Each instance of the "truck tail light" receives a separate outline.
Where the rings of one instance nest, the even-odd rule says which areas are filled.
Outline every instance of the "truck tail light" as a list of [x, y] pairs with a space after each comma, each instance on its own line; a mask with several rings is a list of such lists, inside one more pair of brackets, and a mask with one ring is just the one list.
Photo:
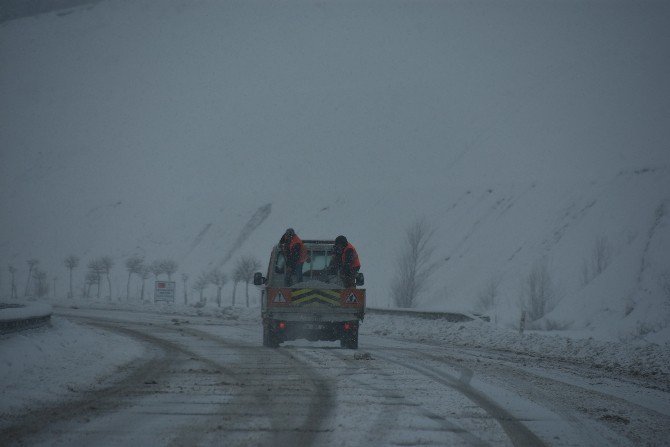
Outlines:
[[344, 323], [343, 327], [344, 331], [350, 331], [351, 329], [351, 323], [345, 322], [347, 323]]
[[282, 321], [280, 323], [279, 321], [278, 327], [280, 330], [284, 330], [286, 327], [286, 322]]

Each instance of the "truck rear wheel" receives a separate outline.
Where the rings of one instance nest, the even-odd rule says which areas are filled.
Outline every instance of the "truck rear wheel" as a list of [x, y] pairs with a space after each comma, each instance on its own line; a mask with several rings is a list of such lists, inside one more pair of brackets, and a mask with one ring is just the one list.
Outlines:
[[354, 328], [349, 334], [344, 335], [340, 340], [340, 347], [347, 349], [358, 349], [358, 327]]
[[272, 348], [276, 348], [280, 345], [275, 334], [273, 330], [265, 326], [263, 328], [263, 346]]

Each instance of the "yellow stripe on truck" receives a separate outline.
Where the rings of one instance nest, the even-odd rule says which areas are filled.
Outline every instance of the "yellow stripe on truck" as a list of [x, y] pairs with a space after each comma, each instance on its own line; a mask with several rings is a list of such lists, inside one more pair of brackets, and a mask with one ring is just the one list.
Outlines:
[[310, 289], [301, 289], [293, 291], [293, 296], [291, 302], [294, 305], [302, 305], [308, 302], [317, 300], [334, 306], [339, 306], [341, 302], [339, 292], [335, 291], [319, 289], [318, 290]]

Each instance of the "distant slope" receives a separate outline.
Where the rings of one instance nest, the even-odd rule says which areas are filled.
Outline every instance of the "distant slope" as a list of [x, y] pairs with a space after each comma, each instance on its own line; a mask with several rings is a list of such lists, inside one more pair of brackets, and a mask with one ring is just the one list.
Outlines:
[[[25, 259], [35, 257], [63, 291], [63, 257], [74, 252], [84, 260], [75, 275], [81, 288], [87, 260], [100, 255], [113, 256], [115, 289], [124, 291], [124, 260], [134, 253], [150, 260], [171, 257], [192, 277], [216, 267], [229, 271], [238, 256], [253, 254], [263, 262], [287, 226], [306, 239], [347, 235], [360, 252], [370, 305], [390, 306], [389, 287], [406, 226], [423, 216], [434, 226], [436, 271], [417, 306], [425, 309], [474, 310], [485, 291], [495, 290], [494, 307], [487, 310], [499, 325], [517, 325], [530, 271], [544, 264], [555, 288], [550, 312], [536, 327], [572, 330], [599, 336], [668, 340], [670, 155], [667, 111], [670, 104], [669, 5], [663, 2], [578, 2], [391, 2], [383, 1], [279, 3], [275, 2], [110, 0], [63, 15], [52, 13], [5, 21], [0, 28], [0, 208], [0, 262], [18, 267], [17, 284], [26, 284]], [[599, 275], [582, 275], [598, 241], [606, 240], [610, 257]], [[3, 268], [2, 291], [9, 281]]]
[[0, 25], [4, 22], [56, 11], [59, 16], [67, 15], [73, 8], [85, 5], [91, 5], [99, 2], [102, 0], [9, 0], [3, 0], [0, 6]]

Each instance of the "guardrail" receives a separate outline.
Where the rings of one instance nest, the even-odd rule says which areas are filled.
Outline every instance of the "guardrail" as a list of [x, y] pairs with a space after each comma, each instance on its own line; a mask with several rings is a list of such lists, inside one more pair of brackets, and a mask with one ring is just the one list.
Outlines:
[[43, 304], [28, 305], [0, 303], [0, 335], [43, 326], [50, 323], [51, 315], [51, 306]]
[[478, 318], [488, 322], [490, 321], [490, 317], [478, 314], [467, 314], [455, 312], [439, 312], [414, 310], [410, 309], [386, 308], [375, 308], [367, 307], [365, 312], [369, 314], [392, 315], [396, 315], [409, 316], [426, 319], [442, 319], [449, 322], [461, 322], [472, 321]]

